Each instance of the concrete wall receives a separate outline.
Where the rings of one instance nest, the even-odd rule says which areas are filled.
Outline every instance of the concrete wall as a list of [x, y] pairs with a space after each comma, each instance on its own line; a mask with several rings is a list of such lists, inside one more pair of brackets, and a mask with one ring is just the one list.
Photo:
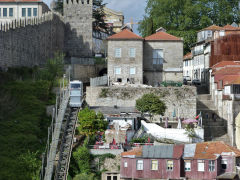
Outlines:
[[125, 87], [117, 86], [115, 87], [87, 87], [86, 96], [86, 100], [89, 106], [102, 106], [113, 107], [115, 104], [119, 107], [135, 107], [136, 100], [142, 97], [142, 95], [149, 93], [153, 93], [160, 96], [165, 103], [167, 107], [165, 114], [165, 116], [172, 117], [173, 111], [179, 109], [179, 116], [187, 118], [192, 118], [196, 117], [196, 87], [182, 86], [184, 87], [171, 87], [167, 88], [163, 87], [159, 88], [146, 88], [136, 87], [138, 88], [130, 87]]
[[90, 78], [98, 77], [99, 76], [99, 72], [106, 67], [104, 66], [106, 65], [88, 65], [74, 64], [73, 66], [72, 64], [72, 69], [73, 77], [74, 79], [82, 81], [84, 83], [88, 83], [90, 82]]
[[21, 66], [29, 66], [40, 65], [45, 63], [47, 59], [53, 57], [55, 51], [62, 51], [64, 44], [64, 24], [62, 20], [61, 16], [53, 13], [46, 13], [43, 17], [39, 18], [35, 18], [25, 21], [15, 21], [10, 24], [6, 24], [0, 28], [0, 67], [3, 68]]
[[92, 29], [92, 0], [84, 0], [82, 4], [82, 0], [76, 1], [78, 0], [64, 0], [64, 19], [66, 26], [66, 34], [65, 49], [66, 53], [68, 56], [79, 57], [92, 57], [93, 38], [92, 37], [93, 32]]
[[[143, 64], [144, 76], [145, 81], [146, 79], [146, 84], [152, 85], [153, 86], [159, 83], [160, 82], [167, 80], [178, 81], [182, 81], [182, 72], [178, 71], [174, 72], [169, 70], [173, 70], [173, 68], [177, 68], [179, 69], [182, 67], [183, 53], [183, 41], [145, 41], [144, 46], [144, 60]], [[153, 50], [156, 49], [163, 49], [163, 56], [164, 60], [162, 65], [153, 65]], [[169, 72], [164, 76], [158, 75], [160, 76], [154, 76], [150, 74], [153, 73], [159, 72], [161, 73], [165, 71]], [[170, 74], [172, 73], [178, 73], [176, 74], [178, 75], [171, 76]], [[181, 79], [178, 78], [181, 77]]]
[[[143, 41], [141, 40], [109, 40], [108, 43], [108, 75], [110, 78], [110, 83], [112, 82], [116, 82], [118, 78], [121, 78], [123, 83], [127, 83], [127, 79], [134, 78], [135, 85], [136, 84], [142, 84], [143, 82]], [[115, 58], [115, 49], [117, 48], [121, 48], [121, 58]], [[129, 53], [130, 48], [134, 48], [136, 49], [135, 54], [135, 58], [130, 58]], [[116, 67], [121, 68], [121, 74], [115, 74], [114, 70]], [[135, 73], [134, 75], [130, 75], [130, 68], [134, 68], [135, 66]]]

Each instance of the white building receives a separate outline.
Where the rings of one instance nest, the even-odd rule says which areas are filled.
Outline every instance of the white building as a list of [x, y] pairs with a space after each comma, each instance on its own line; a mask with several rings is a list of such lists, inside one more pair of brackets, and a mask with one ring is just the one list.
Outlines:
[[183, 61], [183, 72], [184, 76], [190, 76], [192, 81], [194, 79], [200, 79], [202, 83], [207, 84], [209, 83], [209, 70], [210, 66], [211, 46], [211, 41], [215, 40], [216, 39], [230, 34], [239, 33], [240, 29], [231, 25], [227, 25], [223, 27], [215, 26], [217, 25], [212, 25], [198, 32], [197, 37], [197, 41], [192, 49], [192, 59], [188, 59], [190, 58], [186, 56]]
[[193, 71], [193, 67], [192, 63], [193, 63], [192, 57], [192, 53], [189, 53], [185, 55], [183, 61], [183, 76], [186, 77], [190, 77], [190, 80], [193, 80], [193, 76], [194, 72]]
[[45, 12], [49, 11], [49, 9], [47, 5], [43, 2], [40, 0], [0, 0], [0, 23], [11, 22], [12, 20], [19, 19], [36, 17], [37, 18], [41, 17]]

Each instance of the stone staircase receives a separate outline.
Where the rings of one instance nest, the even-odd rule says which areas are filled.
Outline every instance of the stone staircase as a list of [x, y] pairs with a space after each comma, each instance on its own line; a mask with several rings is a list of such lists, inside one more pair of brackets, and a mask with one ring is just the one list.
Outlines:
[[201, 112], [203, 120], [204, 132], [204, 140], [207, 141], [224, 141], [224, 142], [229, 144], [230, 142], [229, 138], [227, 134], [227, 124], [223, 119], [218, 116], [218, 113], [213, 101], [212, 99], [211, 101], [211, 95], [207, 94], [199, 94], [197, 98], [197, 112], [198, 114]]

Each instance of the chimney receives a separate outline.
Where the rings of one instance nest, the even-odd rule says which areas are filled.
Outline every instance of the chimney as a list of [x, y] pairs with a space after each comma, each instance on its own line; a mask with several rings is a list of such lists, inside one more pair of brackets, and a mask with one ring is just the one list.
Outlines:
[[162, 27], [159, 28], [155, 31], [158, 32], [167, 32], [165, 31], [167, 30]]

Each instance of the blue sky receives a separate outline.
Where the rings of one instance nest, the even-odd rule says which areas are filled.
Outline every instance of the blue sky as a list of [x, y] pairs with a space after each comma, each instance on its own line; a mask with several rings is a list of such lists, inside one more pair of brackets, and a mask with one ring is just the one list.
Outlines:
[[[104, 3], [107, 3], [107, 7], [114, 10], [123, 12], [123, 13], [125, 17], [125, 23], [130, 22], [131, 17], [135, 23], [141, 20], [142, 20], [144, 13], [145, 15], [146, 0], [104, 0]], [[50, 6], [50, 4], [52, 0], [42, 0]], [[134, 25], [134, 32], [138, 34], [137, 29], [137, 25]]]

